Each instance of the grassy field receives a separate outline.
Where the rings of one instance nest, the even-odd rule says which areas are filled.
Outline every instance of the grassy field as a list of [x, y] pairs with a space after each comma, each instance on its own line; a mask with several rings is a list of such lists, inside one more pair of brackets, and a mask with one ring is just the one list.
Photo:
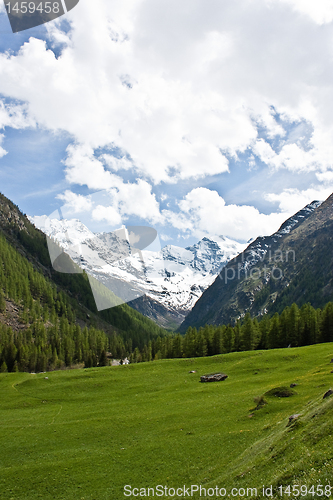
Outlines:
[[[232, 488], [258, 488], [258, 497], [262, 495], [262, 487], [297, 484], [317, 487], [319, 482], [325, 486], [333, 479], [333, 395], [323, 400], [323, 395], [333, 384], [333, 343], [300, 348], [236, 353], [208, 358], [169, 360], [125, 366], [55, 372], [34, 375], [26, 373], [0, 374], [0, 500], [118, 500], [124, 497], [124, 486], [146, 488], [161, 485], [176, 488], [200, 485], [206, 488], [226, 488], [227, 496]], [[201, 384], [200, 375], [220, 371], [229, 375], [225, 382]], [[289, 397], [279, 397], [265, 393], [277, 387], [288, 386], [295, 382], [295, 394]], [[192, 498], [219, 498], [219, 495], [207, 496], [194, 493]], [[293, 414], [302, 415], [290, 425], [288, 417]], [[261, 395], [268, 403], [255, 409]], [[304, 490], [302, 498], [315, 498]], [[233, 498], [244, 498], [243, 490]], [[151, 493], [145, 498], [154, 498]]]

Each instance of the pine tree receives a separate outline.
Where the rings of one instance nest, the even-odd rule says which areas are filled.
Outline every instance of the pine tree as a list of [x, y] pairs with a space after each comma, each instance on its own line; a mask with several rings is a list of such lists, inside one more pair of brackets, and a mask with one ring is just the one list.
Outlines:
[[4, 360], [0, 368], [0, 373], [4, 373], [9, 371], [8, 370], [7, 365], [5, 361]]
[[6, 309], [6, 304], [3, 291], [4, 290], [0, 289], [0, 312], [4, 312]]
[[[289, 329], [289, 338], [287, 338], [287, 343], [293, 346], [298, 346], [300, 341], [300, 333], [299, 329], [300, 325], [300, 314], [298, 306], [294, 303], [293, 303], [290, 309], [288, 324], [289, 326], [288, 331]], [[283, 346], [287, 348], [287, 345]]]
[[224, 348], [224, 352], [228, 353], [232, 351], [234, 347], [235, 336], [234, 329], [229, 325], [225, 331], [224, 335], [223, 344]]
[[320, 342], [332, 342], [333, 340], [333, 302], [329, 302], [325, 307], [322, 314], [322, 317], [320, 329]]
[[275, 313], [275, 314], [270, 322], [270, 328], [268, 333], [267, 346], [270, 349], [275, 348], [279, 346], [279, 317], [278, 313]]
[[107, 355], [105, 350], [104, 349], [101, 353], [99, 360], [99, 366], [108, 366], [108, 362]]
[[255, 330], [253, 324], [253, 322], [251, 318], [250, 313], [246, 313], [244, 320], [244, 322], [241, 329], [242, 339], [242, 349], [246, 351], [252, 350], [254, 345], [255, 337]]

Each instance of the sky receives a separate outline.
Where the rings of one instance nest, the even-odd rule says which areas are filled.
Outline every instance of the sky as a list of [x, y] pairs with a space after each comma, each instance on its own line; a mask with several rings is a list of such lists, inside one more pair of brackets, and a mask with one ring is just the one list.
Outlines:
[[91, 222], [91, 230], [112, 230], [123, 225], [144, 225], [156, 228], [163, 244], [187, 246], [204, 237], [225, 236], [241, 242], [276, 231], [283, 221], [313, 200], [325, 200], [333, 191], [333, 2], [329, 0], [124, 0], [80, 0], [77, 6], [64, 16], [42, 26], [15, 34], [11, 32], [4, 5], [0, 2], [0, 190], [30, 216], [50, 215], [61, 207], [74, 218]]

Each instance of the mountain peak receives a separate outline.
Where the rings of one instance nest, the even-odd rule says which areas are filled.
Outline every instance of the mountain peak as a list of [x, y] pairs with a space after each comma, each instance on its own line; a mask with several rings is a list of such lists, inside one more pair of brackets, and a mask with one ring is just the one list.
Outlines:
[[269, 236], [262, 236], [251, 242], [241, 254], [230, 260], [213, 284], [205, 291], [181, 326], [181, 331], [185, 331], [188, 326], [201, 326], [207, 323], [219, 324], [233, 322], [248, 312], [254, 315], [278, 311], [286, 305], [291, 305], [294, 301], [300, 305], [311, 300], [316, 307], [320, 307], [333, 298], [333, 263], [331, 257], [331, 236], [333, 232], [333, 193], [325, 202], [313, 201], [283, 223], [277, 232]]

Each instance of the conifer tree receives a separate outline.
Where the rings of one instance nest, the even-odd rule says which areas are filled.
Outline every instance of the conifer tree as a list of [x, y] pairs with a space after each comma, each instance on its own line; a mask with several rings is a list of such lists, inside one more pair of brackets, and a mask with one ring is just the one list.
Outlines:
[[5, 361], [4, 360], [0, 368], [0, 373], [4, 373], [9, 371], [8, 370], [7, 365]]
[[255, 332], [252, 319], [251, 318], [250, 313], [246, 313], [244, 320], [244, 322], [241, 329], [242, 341], [242, 349], [246, 351], [251, 350], [253, 349], [255, 338]]

